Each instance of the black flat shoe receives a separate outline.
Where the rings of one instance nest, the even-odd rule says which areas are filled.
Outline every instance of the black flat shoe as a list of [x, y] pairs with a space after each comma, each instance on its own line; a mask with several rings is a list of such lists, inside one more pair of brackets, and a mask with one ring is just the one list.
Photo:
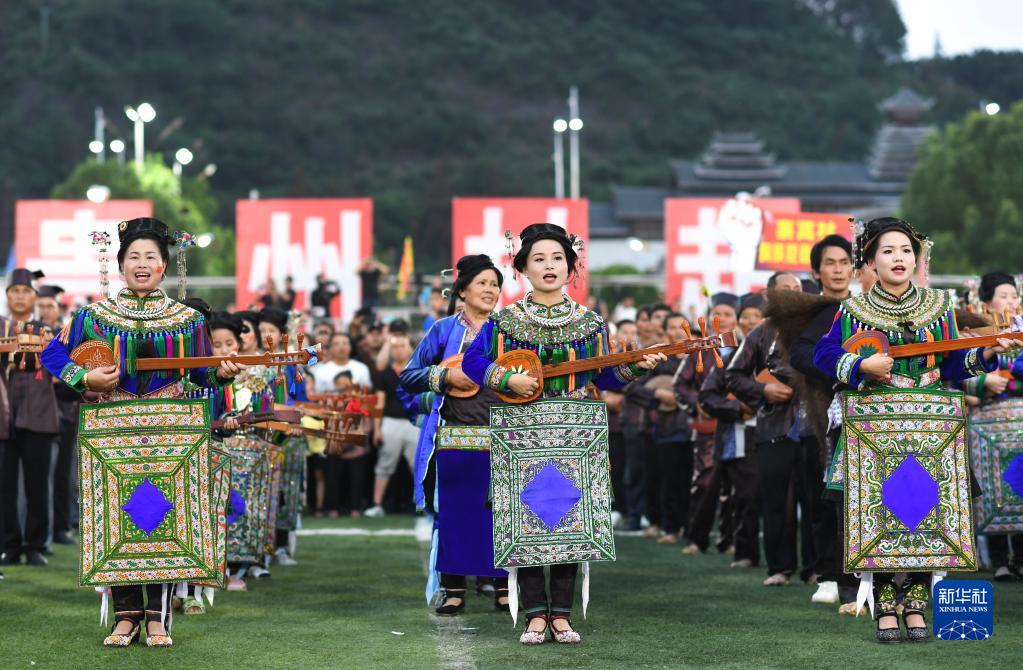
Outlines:
[[[507, 588], [497, 588], [495, 591], [495, 597], [494, 599], [495, 609], [500, 612], [510, 612], [510, 606], [508, 602], [509, 592]], [[507, 600], [504, 603], [500, 602], [502, 598]]]
[[27, 552], [26, 557], [26, 564], [31, 566], [44, 567], [48, 565], [47, 559], [40, 552]]
[[926, 624], [926, 620], [921, 612], [909, 612], [903, 611], [903, 621], [905, 622], [909, 615], [918, 614], [924, 621], [924, 626], [920, 627], [909, 627], [908, 623], [906, 624], [907, 640], [911, 642], [923, 642], [930, 639], [930, 632]]
[[894, 628], [880, 629], [880, 618], [894, 617], [898, 625], [898, 617], [894, 614], [887, 614], [882, 617], [878, 617], [876, 634], [878, 642], [883, 644], [899, 642], [903, 639], [901, 629], [897, 624]]
[[[455, 616], [461, 613], [465, 610], [465, 589], [459, 590], [448, 589], [445, 594], [445, 598], [442, 605], [435, 609], [436, 615], [445, 616]], [[456, 605], [450, 603], [452, 599], [457, 599], [461, 600], [460, 604]]]
[[21, 562], [21, 555], [19, 554], [3, 553], [5, 554], [0, 555], [0, 565], [19, 565]]

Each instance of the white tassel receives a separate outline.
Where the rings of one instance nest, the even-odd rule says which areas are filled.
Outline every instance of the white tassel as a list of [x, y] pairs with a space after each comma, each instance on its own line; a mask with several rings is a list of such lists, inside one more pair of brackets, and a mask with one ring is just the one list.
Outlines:
[[938, 583], [942, 581], [947, 574], [947, 571], [936, 571], [932, 573], [931, 586], [931, 597], [933, 600], [933, 595], [934, 589]]
[[100, 620], [101, 626], [107, 626], [110, 608], [111, 606], [111, 590], [107, 587], [94, 587], [97, 593], [101, 594]]
[[168, 584], [164, 583], [162, 586], [161, 607], [161, 624], [167, 627], [168, 598]]
[[206, 587], [202, 590], [208, 602], [210, 607], [212, 608], [214, 604], [214, 597], [216, 589], [212, 587]]
[[864, 604], [868, 604], [871, 616], [873, 618], [875, 605], [873, 591], [873, 573], [869, 572], [865, 572], [860, 574], [860, 583], [856, 598], [856, 616], [858, 617]]
[[586, 618], [590, 592], [590, 565], [588, 561], [582, 563], [582, 572], [583, 576], [582, 591], [582, 602], [584, 621]]
[[300, 512], [297, 516], [296, 526], [296, 530], [302, 529], [302, 516]]
[[180, 582], [175, 585], [174, 590], [174, 595], [179, 598], [183, 600], [188, 598], [188, 584], [185, 582]]
[[294, 530], [288, 532], [288, 553], [291, 558], [294, 559], [296, 554], [297, 542], [297, 532]]
[[517, 627], [517, 617], [519, 606], [519, 600], [517, 574], [518, 569], [514, 567], [507, 567], [508, 577], [509, 608], [513, 621], [513, 628]]

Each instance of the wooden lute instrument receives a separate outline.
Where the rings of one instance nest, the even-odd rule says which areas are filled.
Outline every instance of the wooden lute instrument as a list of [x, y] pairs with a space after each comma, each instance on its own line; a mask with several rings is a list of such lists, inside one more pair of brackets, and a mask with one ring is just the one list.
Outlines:
[[[158, 371], [181, 370], [218, 366], [225, 360], [250, 366], [261, 365], [269, 367], [277, 366], [279, 375], [281, 367], [301, 364], [312, 365], [316, 363], [320, 352], [321, 344], [310, 347], [302, 347], [304, 335], [300, 332], [297, 337], [299, 349], [287, 352], [288, 340], [287, 333], [282, 338], [283, 351], [275, 352], [273, 338], [267, 338], [267, 352], [263, 354], [193, 357], [136, 358], [136, 367], [137, 371]], [[71, 357], [74, 362], [87, 370], [115, 365], [115, 352], [105, 340], [87, 340], [72, 350]], [[296, 380], [301, 382], [300, 374]]]
[[[702, 351], [709, 350], [713, 354], [717, 367], [724, 367], [717, 349], [723, 347], [733, 347], [738, 344], [733, 331], [719, 332], [713, 336], [693, 338], [687, 322], [683, 321], [683, 327], [690, 338], [679, 342], [640, 349], [627, 350], [596, 357], [543, 365], [536, 353], [530, 350], [512, 350], [498, 357], [495, 363], [513, 371], [530, 375], [539, 382], [537, 389], [527, 397], [499, 391], [497, 395], [506, 402], [516, 404], [530, 402], [542, 394], [546, 379], [642, 361], [646, 355], [662, 353], [667, 356], [694, 353], [698, 354], [697, 371], [703, 372]], [[703, 332], [707, 332], [705, 319], [701, 316], [699, 320]], [[719, 323], [715, 320], [716, 331]]]
[[[302, 415], [300, 411], [293, 409], [284, 409], [265, 412], [248, 412], [232, 417], [239, 425], [247, 425], [270, 421], [275, 421], [289, 424], [297, 424], [301, 421]], [[218, 429], [223, 428], [225, 423], [229, 419], [225, 418], [213, 421], [210, 425], [211, 429]]]
[[891, 345], [887, 337], [883, 332], [872, 330], [864, 330], [850, 337], [843, 344], [843, 349], [862, 357], [868, 357], [877, 353], [882, 353], [894, 358], [902, 358], [927, 355], [997, 345], [997, 339], [1005, 339], [1023, 342], [1023, 332], [1010, 332], [974, 337], [964, 337], [948, 340], [897, 345]]

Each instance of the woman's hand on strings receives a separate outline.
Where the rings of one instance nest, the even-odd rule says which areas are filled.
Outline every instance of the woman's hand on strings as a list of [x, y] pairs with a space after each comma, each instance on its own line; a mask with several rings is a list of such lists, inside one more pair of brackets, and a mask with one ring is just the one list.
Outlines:
[[654, 353], [652, 354], [646, 354], [642, 360], [637, 362], [638, 367], [645, 370], [652, 370], [660, 363], [667, 360], [667, 356], [662, 353]]
[[530, 375], [523, 373], [514, 373], [508, 380], [507, 385], [510, 390], [515, 394], [522, 397], [526, 397], [532, 395], [539, 387], [538, 381]]
[[[232, 379], [242, 372], [248, 365], [226, 359], [221, 361], [216, 373], [218, 378], [222, 380], [227, 380]], [[233, 352], [230, 356], [236, 356]]]
[[119, 367], [112, 365], [95, 368], [88, 372], [84, 379], [85, 385], [88, 390], [99, 392], [106, 392], [115, 389], [119, 383]]

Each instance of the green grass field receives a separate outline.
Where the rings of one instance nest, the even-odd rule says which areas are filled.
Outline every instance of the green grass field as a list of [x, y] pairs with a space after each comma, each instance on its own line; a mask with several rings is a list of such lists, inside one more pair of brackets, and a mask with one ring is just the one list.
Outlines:
[[[215, 607], [202, 617], [175, 617], [174, 648], [161, 650], [138, 646], [125, 650], [106, 650], [100, 645], [105, 632], [98, 624], [99, 597], [91, 590], [76, 587], [77, 551], [59, 546], [49, 568], [7, 567], [0, 590], [0, 668], [228, 668], [235, 670], [254, 668], [662, 668], [707, 667], [762, 668], [951, 668], [982, 663], [991, 668], [1018, 667], [1023, 647], [1023, 583], [996, 586], [996, 629], [994, 638], [984, 642], [936, 642], [882, 647], [873, 641], [871, 621], [838, 616], [835, 607], [809, 604], [812, 588], [802, 585], [769, 589], [761, 586], [762, 570], [729, 570], [727, 556], [682, 557], [677, 549], [634, 537], [618, 538], [618, 563], [594, 565], [589, 620], [577, 613], [575, 622], [585, 641], [576, 648], [548, 643], [535, 649], [520, 646], [508, 615], [495, 612], [489, 599], [470, 596], [466, 615], [448, 620], [434, 617], [423, 601], [422, 549], [412, 536], [305, 536], [299, 539], [298, 567], [274, 567], [272, 580], [252, 582], [247, 593], [217, 593]], [[374, 520], [312, 521], [308, 528], [412, 528], [410, 516]]]

